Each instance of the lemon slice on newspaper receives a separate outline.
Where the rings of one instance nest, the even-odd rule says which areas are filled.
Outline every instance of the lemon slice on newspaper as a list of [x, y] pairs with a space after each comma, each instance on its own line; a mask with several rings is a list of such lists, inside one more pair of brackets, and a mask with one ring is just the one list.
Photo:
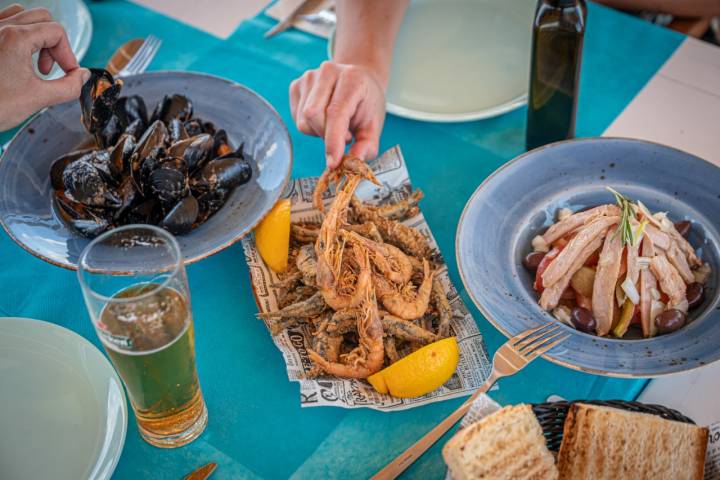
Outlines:
[[255, 231], [255, 237], [256, 247], [260, 255], [269, 268], [278, 273], [286, 270], [288, 264], [290, 233], [290, 219], [291, 203], [289, 199], [283, 199], [278, 202], [267, 215], [258, 226]]
[[409, 398], [422, 396], [438, 388], [446, 382], [455, 371], [459, 360], [459, 349], [454, 336], [431, 343], [423, 347], [366, 379], [379, 392], [401, 398]]

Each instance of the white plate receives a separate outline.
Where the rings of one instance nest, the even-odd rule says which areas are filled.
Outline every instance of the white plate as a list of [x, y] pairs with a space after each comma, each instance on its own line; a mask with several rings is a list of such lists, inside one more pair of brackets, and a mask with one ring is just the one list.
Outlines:
[[[536, 2], [532, 0], [414, 0], [409, 7], [397, 38], [387, 96], [387, 111], [399, 116], [419, 120], [439, 122], [454, 122], [483, 119], [506, 113], [526, 103], [528, 87], [532, 24]], [[334, 34], [329, 41], [329, 55], [332, 59]]]
[[[27, 9], [39, 7], [43, 7], [48, 9], [55, 20], [61, 24], [66, 30], [71, 47], [80, 62], [86, 53], [91, 41], [92, 35], [92, 20], [88, 9], [83, 0], [24, 0], [20, 2]], [[47, 78], [56, 78], [60, 76], [62, 72], [56, 65], [51, 71]], [[14, 3], [19, 3], [14, 0], [0, 0], [0, 10]]]
[[109, 479], [122, 452], [127, 426], [127, 410], [125, 396], [121, 382], [108, 360], [92, 344], [72, 331], [50, 323], [29, 319], [0, 317], [0, 475], [4, 480], [43, 479]]

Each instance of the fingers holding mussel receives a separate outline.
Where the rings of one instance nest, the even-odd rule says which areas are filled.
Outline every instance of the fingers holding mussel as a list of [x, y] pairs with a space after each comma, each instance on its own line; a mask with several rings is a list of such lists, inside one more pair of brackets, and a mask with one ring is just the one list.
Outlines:
[[80, 101], [83, 126], [94, 138], [96, 147], [67, 153], [53, 161], [49, 172], [55, 206], [59, 218], [80, 233], [90, 237], [110, 228], [131, 223], [145, 223], [158, 225], [175, 234], [184, 234], [206, 221], [225, 205], [236, 187], [248, 182], [252, 176], [252, 167], [241, 146], [236, 150], [232, 147], [226, 131], [210, 122], [194, 116], [193, 102], [182, 94], [165, 95], [149, 115], [145, 100], [137, 95], [120, 96], [123, 84], [103, 69], [91, 69], [91, 76], [82, 89]]

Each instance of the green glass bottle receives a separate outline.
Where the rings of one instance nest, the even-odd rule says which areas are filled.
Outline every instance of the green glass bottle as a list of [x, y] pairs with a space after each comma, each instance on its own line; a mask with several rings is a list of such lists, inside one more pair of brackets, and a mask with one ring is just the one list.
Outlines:
[[579, 92], [580, 72], [587, 11], [585, 0], [539, 0], [533, 25], [533, 37], [527, 123], [526, 146], [528, 150], [553, 142], [574, 137], [577, 102]]

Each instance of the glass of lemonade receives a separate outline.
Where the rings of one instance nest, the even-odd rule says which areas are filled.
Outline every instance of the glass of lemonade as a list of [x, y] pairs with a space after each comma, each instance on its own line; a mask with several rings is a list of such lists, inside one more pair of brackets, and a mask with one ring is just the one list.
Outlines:
[[166, 448], [179, 447], [192, 441], [202, 433], [207, 424], [207, 412], [196, 370], [193, 323], [188, 285], [180, 248], [174, 237], [164, 230], [150, 225], [129, 225], [101, 234], [87, 246], [80, 256], [78, 274], [84, 297], [97, 334], [126, 387], [134, 411], [141, 436], [150, 444]]

